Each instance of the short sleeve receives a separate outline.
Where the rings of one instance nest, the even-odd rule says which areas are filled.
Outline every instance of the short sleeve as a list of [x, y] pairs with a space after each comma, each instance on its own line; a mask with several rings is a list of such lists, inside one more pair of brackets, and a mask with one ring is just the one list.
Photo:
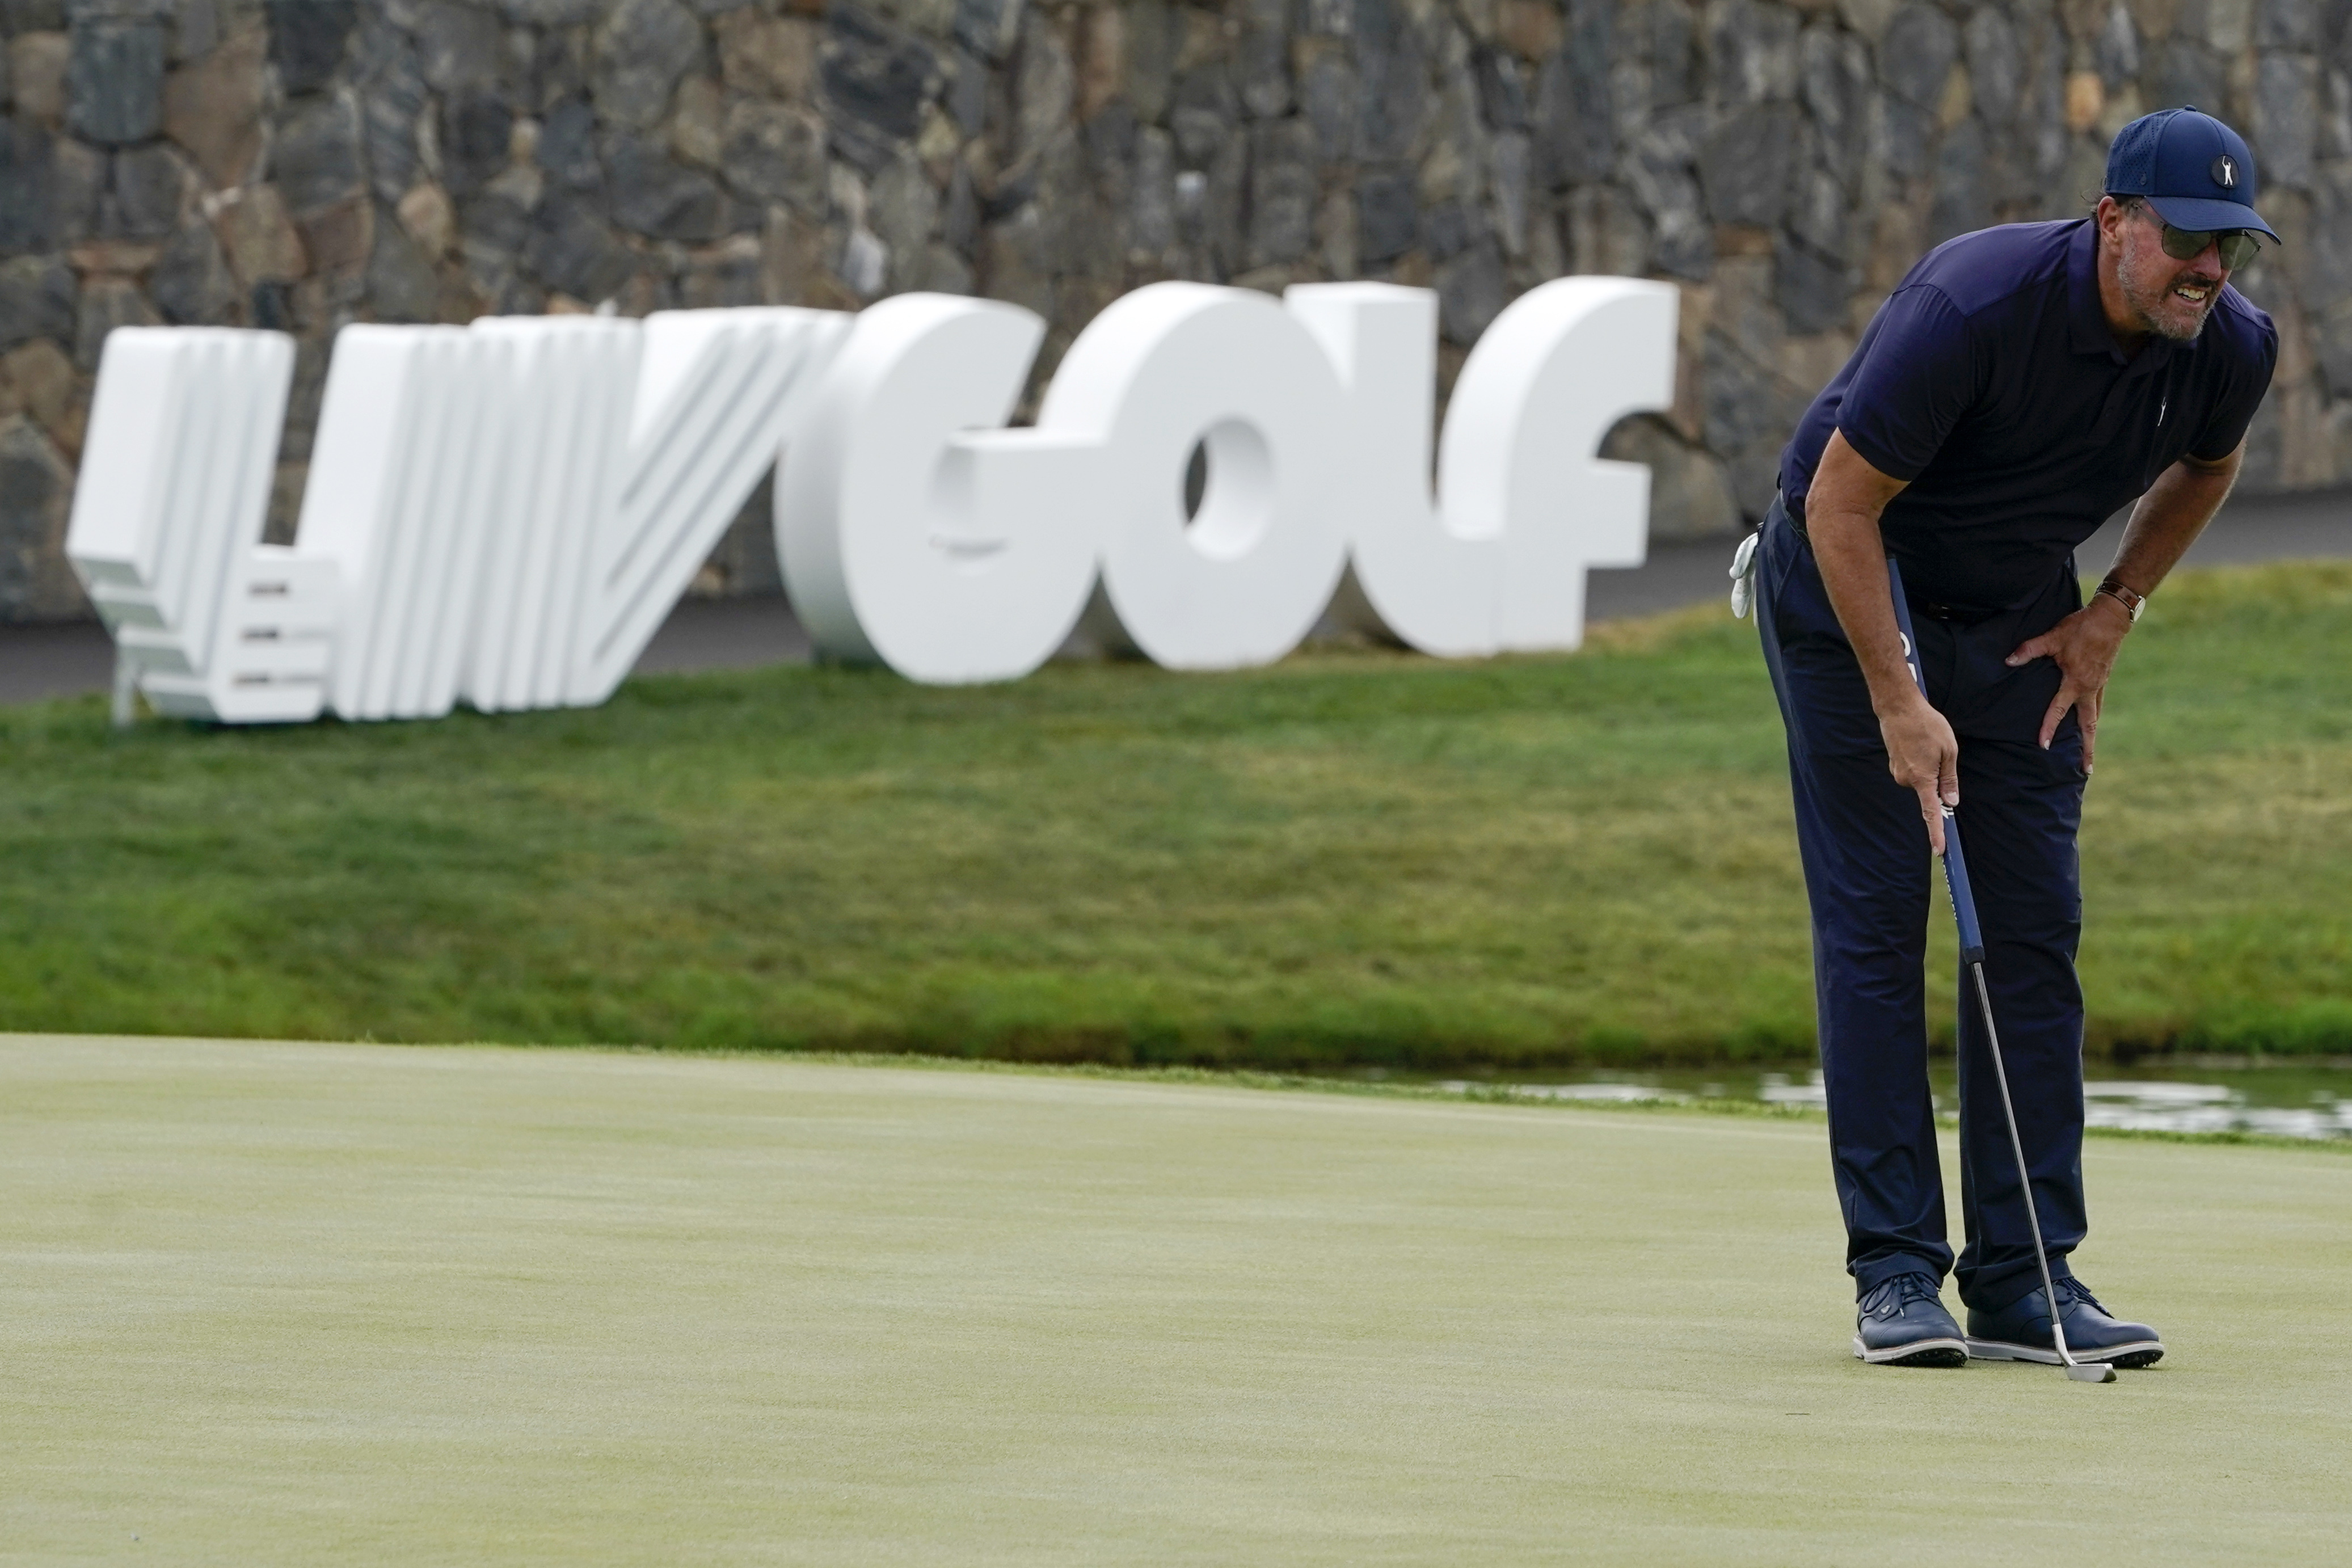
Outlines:
[[1930, 464], [1958, 420], [1979, 400], [1978, 368], [1969, 321], [1938, 288], [1916, 284], [1894, 294], [1884, 307], [1868, 346], [1841, 400], [1836, 424], [1850, 446], [1875, 469], [1908, 483]]
[[2189, 449], [2192, 457], [2201, 462], [2218, 462], [2239, 448], [2271, 382], [2279, 344], [2275, 330], [2266, 316], [2262, 317], [2261, 353], [2235, 377], [2219, 399], [2203, 429]]

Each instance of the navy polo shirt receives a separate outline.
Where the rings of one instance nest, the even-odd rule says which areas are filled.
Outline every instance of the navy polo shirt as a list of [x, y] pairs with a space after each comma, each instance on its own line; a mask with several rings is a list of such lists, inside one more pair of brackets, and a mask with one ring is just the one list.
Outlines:
[[2006, 226], [1963, 236], [1935, 248], [1913, 268], [1874, 318], [1851, 359], [1815, 399], [1781, 458], [1781, 490], [1797, 514], [1832, 428], [1876, 469], [1909, 484], [1884, 510], [1881, 531], [1913, 594], [1966, 611], [1995, 612], [2041, 592], [2079, 543], [2185, 454], [2219, 460], [2238, 447], [2270, 381], [2278, 342], [2271, 319], [2226, 285], [2192, 344], [2151, 336], [2134, 357], [2118, 349], [2102, 310], [2095, 268], [2096, 226], [2086, 219]]

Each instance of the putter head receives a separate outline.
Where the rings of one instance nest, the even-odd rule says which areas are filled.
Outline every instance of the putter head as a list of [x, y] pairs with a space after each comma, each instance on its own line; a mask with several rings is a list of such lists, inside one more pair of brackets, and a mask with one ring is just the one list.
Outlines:
[[2103, 1384], [2116, 1382], [2116, 1372], [2111, 1364], [2074, 1363], [2066, 1365], [2064, 1369], [2066, 1376], [2071, 1380], [2084, 1383]]

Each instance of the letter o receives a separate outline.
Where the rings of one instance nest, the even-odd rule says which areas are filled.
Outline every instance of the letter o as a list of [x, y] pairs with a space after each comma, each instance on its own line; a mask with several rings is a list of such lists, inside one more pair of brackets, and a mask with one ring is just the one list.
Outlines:
[[[1102, 588], [1121, 636], [1159, 665], [1181, 668], [1224, 668], [1274, 661], [1297, 646], [1329, 602], [1345, 564], [1345, 532], [1339, 502], [1346, 401], [1336, 372], [1314, 337], [1271, 298], [1247, 290], [1170, 281], [1131, 292], [1108, 308], [1080, 335], [1058, 367], [1037, 419], [1039, 431], [1100, 447]], [[1186, 518], [1183, 478], [1196, 443], [1207, 447], [1210, 479], [1196, 517]]]

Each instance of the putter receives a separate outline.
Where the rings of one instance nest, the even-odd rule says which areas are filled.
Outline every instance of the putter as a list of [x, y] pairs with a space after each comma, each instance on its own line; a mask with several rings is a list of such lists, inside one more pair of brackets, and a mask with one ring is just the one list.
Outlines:
[[[1985, 948], [1969, 886], [1955, 812], [1948, 805], [1941, 807], [1945, 837], [1944, 868], [1958, 929], [1961, 961], [1969, 973], [1987, 1034], [1989, 1046], [2052, 1321], [2053, 1343], [2067, 1379], [2097, 1384], [2116, 1382], [2116, 1369], [2109, 1363], [2078, 1362], [2067, 1347], [2014, 1110], [1984, 971]], [[1894, 606], [1907, 667], [1924, 698], [1927, 689], [1898, 564], [1890, 557], [1888, 570]]]

